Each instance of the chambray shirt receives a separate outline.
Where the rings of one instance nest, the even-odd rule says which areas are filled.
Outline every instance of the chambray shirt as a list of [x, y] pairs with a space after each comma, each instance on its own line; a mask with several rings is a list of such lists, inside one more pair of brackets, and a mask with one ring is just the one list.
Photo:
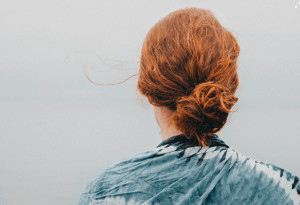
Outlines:
[[151, 150], [137, 154], [105, 168], [94, 178], [87, 185], [85, 190], [82, 194], [78, 205], [113, 205], [117, 204], [124, 205], [150, 205], [155, 204], [169, 205], [220, 204], [241, 205], [246, 204], [261, 205], [291, 205], [293, 204], [300, 205], [300, 185], [299, 178], [290, 172], [272, 164], [263, 163], [234, 150], [227, 145], [217, 135], [213, 134], [210, 138], [209, 147], [198, 146], [196, 140], [187, 138], [183, 135], [176, 135], [161, 142], [158, 146]]

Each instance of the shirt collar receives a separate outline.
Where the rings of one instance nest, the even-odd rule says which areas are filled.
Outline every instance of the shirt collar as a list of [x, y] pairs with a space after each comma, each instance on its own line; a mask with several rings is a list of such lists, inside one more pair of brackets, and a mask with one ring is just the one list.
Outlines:
[[[164, 145], [169, 146], [173, 144], [174, 145], [185, 145], [185, 147], [198, 146], [198, 142], [196, 138], [189, 138], [183, 134], [179, 134], [166, 139], [161, 142], [157, 147], [164, 146]], [[219, 138], [219, 136], [215, 134], [211, 134], [208, 138], [208, 145], [209, 147], [218, 146], [223, 146], [229, 148], [229, 147], [223, 140]]]

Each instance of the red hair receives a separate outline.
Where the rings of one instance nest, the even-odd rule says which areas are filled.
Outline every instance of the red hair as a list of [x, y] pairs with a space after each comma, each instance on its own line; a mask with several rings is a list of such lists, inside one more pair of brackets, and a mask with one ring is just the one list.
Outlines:
[[144, 41], [141, 52], [139, 75], [137, 87], [139, 92], [146, 97], [151, 104], [157, 106], [164, 106], [174, 111], [171, 117], [171, 122], [188, 137], [196, 137], [200, 145], [207, 146], [207, 137], [213, 133], [217, 132], [223, 127], [227, 120], [229, 112], [238, 99], [235, 95], [239, 82], [237, 71], [237, 59], [239, 55], [240, 48], [235, 38], [230, 31], [223, 27], [209, 10], [198, 8], [188, 8], [175, 11], [169, 14], [155, 24], [148, 33]]

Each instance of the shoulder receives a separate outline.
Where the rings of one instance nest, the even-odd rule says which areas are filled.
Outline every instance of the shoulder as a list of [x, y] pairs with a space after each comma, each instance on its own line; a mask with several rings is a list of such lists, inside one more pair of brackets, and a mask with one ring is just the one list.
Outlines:
[[[155, 156], [158, 150], [154, 149], [142, 152], [129, 156], [125, 157], [117, 162], [104, 167], [100, 169], [96, 175], [89, 180], [80, 198], [78, 205], [86, 205], [90, 204], [96, 200], [97, 198], [101, 199], [106, 196], [111, 196], [119, 194], [125, 194], [127, 187], [126, 183], [130, 184], [132, 180], [130, 177], [138, 176], [135, 170], [139, 168], [144, 166], [145, 162]], [[115, 204], [117, 203], [112, 199], [116, 200], [119, 198], [112, 198], [106, 197], [103, 203], [106, 204]], [[125, 204], [123, 203], [119, 202], [117, 204]]]
[[232, 166], [229, 170], [221, 180], [220, 183], [226, 184], [230, 186], [231, 191], [238, 192], [248, 193], [247, 199], [253, 201], [262, 201], [264, 200], [269, 203], [271, 201], [275, 204], [300, 204], [300, 188], [299, 177], [295, 175], [289, 171], [285, 169], [270, 163], [266, 163], [245, 155], [242, 153], [231, 148], [229, 148], [223, 153], [231, 157]]

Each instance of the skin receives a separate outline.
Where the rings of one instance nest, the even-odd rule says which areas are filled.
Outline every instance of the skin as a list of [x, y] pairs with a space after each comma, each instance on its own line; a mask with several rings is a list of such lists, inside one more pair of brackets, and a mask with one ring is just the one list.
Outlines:
[[[173, 111], [166, 107], [161, 107], [153, 106], [154, 113], [155, 117], [157, 123], [160, 128], [160, 132], [162, 140], [164, 140], [176, 135], [183, 134], [182, 132], [175, 127], [175, 125], [170, 123], [170, 118], [173, 112]], [[219, 136], [220, 135], [220, 131], [214, 133]]]

